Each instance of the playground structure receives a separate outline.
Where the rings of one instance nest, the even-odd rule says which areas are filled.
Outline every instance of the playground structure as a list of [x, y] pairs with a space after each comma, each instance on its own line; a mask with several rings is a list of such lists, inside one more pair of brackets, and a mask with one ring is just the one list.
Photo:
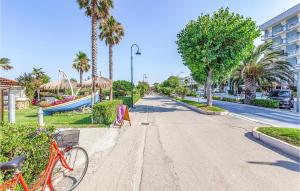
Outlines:
[[[84, 107], [88, 107], [92, 105], [97, 102], [101, 101], [100, 98], [99, 93], [92, 93], [89, 95], [79, 98], [77, 98], [81, 88], [87, 88], [92, 86], [92, 80], [88, 80], [82, 83], [83, 84], [78, 84], [74, 82], [71, 82], [67, 74], [61, 70], [59, 70], [59, 80], [56, 82], [51, 82], [40, 86], [40, 89], [45, 90], [56, 90], [58, 94], [60, 89], [70, 89], [71, 91], [71, 95], [62, 100], [52, 102], [50, 106], [43, 107], [44, 114], [46, 115], [50, 115], [56, 112], [63, 112], [68, 111], [77, 110]], [[98, 77], [95, 79], [96, 85], [96, 87], [98, 87], [101, 93], [102, 88], [110, 88], [112, 85], [111, 80], [108, 79], [103, 77]], [[74, 87], [78, 87], [77, 91], [74, 94]]]

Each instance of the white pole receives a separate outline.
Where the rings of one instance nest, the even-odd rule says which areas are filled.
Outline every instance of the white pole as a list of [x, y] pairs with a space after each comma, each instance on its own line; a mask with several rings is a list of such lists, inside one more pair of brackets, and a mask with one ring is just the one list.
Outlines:
[[16, 121], [15, 116], [15, 112], [16, 102], [15, 95], [11, 93], [9, 93], [9, 99], [8, 108], [9, 116], [8, 114], [9, 119], [9, 123], [10, 123], [14, 124]]
[[41, 126], [39, 127], [44, 126], [43, 115], [43, 111], [41, 107], [39, 107], [38, 114], [38, 125]]

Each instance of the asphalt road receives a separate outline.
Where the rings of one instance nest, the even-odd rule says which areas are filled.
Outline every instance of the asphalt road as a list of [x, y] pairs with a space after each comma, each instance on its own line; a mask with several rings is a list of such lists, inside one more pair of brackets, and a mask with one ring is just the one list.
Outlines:
[[[139, 102], [131, 113], [132, 125], [121, 129], [117, 129], [118, 133], [114, 136], [105, 136], [107, 141], [93, 141], [95, 145], [91, 148], [97, 148], [97, 142], [101, 142], [100, 148], [108, 142], [112, 142], [109, 137], [114, 140], [114, 144], [108, 149], [99, 150], [90, 157], [93, 164], [84, 180], [76, 190], [92, 190], [153, 191], [177, 190], [186, 191], [218, 191], [222, 190], [235, 191], [284, 191], [295, 191], [300, 189], [300, 178], [299, 161], [280, 152], [254, 139], [251, 134], [252, 128], [263, 124], [242, 119], [232, 116], [210, 116], [197, 113], [167, 98], [156, 96], [149, 96]], [[99, 136], [99, 140], [104, 139]], [[111, 127], [110, 131], [115, 129]]]
[[[215, 105], [223, 108], [234, 114], [236, 114], [252, 119], [262, 122], [270, 124], [275, 126], [286, 127], [300, 128], [300, 115], [297, 114], [293, 112], [287, 110], [275, 109], [266, 109], [261, 107], [249, 106], [249, 105], [233, 103], [214, 100], [213, 103]], [[198, 101], [198, 98], [193, 98], [189, 97], [188, 99], [195, 100], [193, 101]], [[204, 102], [207, 100], [201, 99], [200, 98], [200, 102]]]

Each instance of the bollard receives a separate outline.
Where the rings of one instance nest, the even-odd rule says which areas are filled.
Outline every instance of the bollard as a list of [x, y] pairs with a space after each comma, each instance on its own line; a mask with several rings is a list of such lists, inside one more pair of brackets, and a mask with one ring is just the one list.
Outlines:
[[38, 125], [40, 126], [44, 126], [43, 115], [43, 111], [41, 107], [39, 107], [38, 114]]
[[14, 124], [16, 122], [15, 117], [15, 111], [16, 107], [15, 109], [16, 102], [15, 95], [11, 93], [9, 95], [8, 106], [8, 110], [9, 114], [8, 117], [9, 123], [13, 123]]

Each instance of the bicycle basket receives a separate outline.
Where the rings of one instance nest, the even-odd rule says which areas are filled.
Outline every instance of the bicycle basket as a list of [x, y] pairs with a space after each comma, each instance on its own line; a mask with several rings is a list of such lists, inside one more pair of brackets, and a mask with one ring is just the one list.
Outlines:
[[79, 144], [79, 140], [80, 130], [66, 130], [58, 133], [55, 137], [55, 139], [59, 147], [74, 146]]

